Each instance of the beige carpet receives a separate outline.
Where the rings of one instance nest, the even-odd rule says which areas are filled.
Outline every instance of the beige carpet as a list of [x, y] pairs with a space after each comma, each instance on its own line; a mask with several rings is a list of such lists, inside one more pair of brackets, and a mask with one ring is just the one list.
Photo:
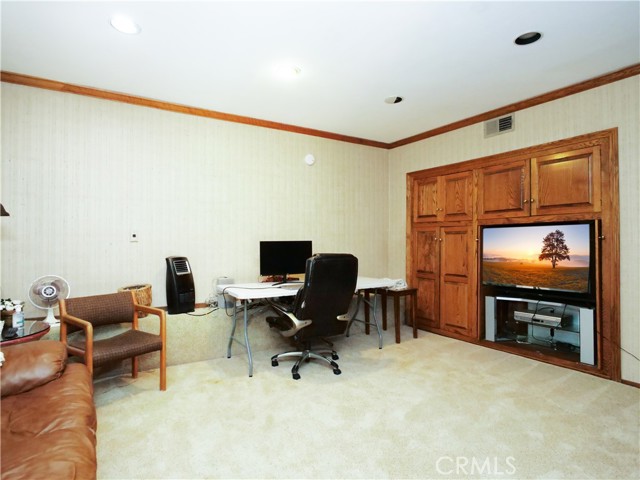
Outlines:
[[98, 414], [98, 477], [103, 479], [306, 478], [398, 479], [402, 478], [613, 479], [640, 478], [640, 391], [632, 387], [424, 332], [414, 341], [409, 327], [403, 327], [403, 343], [394, 344], [392, 331], [386, 332], [384, 349], [377, 349], [377, 337], [357, 332], [336, 342], [343, 374], [336, 377], [329, 368], [318, 364], [302, 366], [300, 381], [291, 380], [289, 361], [274, 369], [270, 364], [271, 351], [256, 352], [254, 378], [247, 377], [247, 359], [236, 345], [234, 357], [174, 366], [168, 369], [168, 391], [159, 392], [157, 371], [144, 372], [136, 382], [126, 376], [97, 382], [95, 398]]

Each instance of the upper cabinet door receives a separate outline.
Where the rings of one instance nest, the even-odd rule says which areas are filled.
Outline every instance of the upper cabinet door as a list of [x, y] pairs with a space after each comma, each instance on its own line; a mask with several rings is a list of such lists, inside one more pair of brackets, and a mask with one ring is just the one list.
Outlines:
[[437, 177], [431, 177], [429, 178], [418, 178], [413, 180], [412, 197], [413, 202], [412, 207], [413, 213], [412, 217], [414, 222], [434, 222], [438, 220], [438, 184]]
[[526, 216], [530, 215], [529, 203], [530, 199], [530, 161], [526, 159], [498, 165], [485, 167], [478, 170], [478, 219], [495, 218], [508, 218]]
[[441, 184], [440, 193], [438, 203], [439, 219], [442, 221], [469, 221], [473, 219], [473, 171], [467, 171], [459, 173], [441, 176], [439, 180]]
[[533, 158], [531, 164], [531, 214], [538, 215], [560, 213], [578, 213], [597, 212], [601, 211], [600, 167], [600, 149], [596, 146], [564, 152], [552, 155]]
[[412, 194], [413, 222], [471, 221], [473, 217], [473, 180], [472, 171], [464, 172], [441, 176], [413, 179]]

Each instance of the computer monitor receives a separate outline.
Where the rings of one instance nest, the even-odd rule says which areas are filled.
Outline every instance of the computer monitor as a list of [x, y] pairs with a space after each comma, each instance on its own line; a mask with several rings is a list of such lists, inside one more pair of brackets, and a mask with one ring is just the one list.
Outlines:
[[312, 241], [260, 241], [260, 275], [265, 276], [274, 277], [275, 281], [287, 282], [287, 274], [305, 273], [307, 259], [312, 256]]

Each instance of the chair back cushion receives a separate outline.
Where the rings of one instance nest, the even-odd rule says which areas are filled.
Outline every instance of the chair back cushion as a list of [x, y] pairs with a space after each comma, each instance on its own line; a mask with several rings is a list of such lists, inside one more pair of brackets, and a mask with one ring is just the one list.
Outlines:
[[[90, 322], [95, 326], [124, 323], [133, 321], [134, 313], [134, 308], [133, 297], [130, 291], [123, 292], [91, 296], [71, 298], [66, 299], [66, 309], [68, 314]], [[79, 329], [69, 325], [69, 331], [74, 331]]]
[[306, 320], [311, 319], [313, 323], [299, 332], [305, 337], [338, 335], [346, 330], [347, 321], [336, 320], [338, 316], [347, 313], [356, 288], [358, 269], [358, 259], [350, 254], [339, 254], [325, 253], [315, 255], [307, 260], [304, 285], [298, 292], [294, 305], [294, 315], [300, 320]]

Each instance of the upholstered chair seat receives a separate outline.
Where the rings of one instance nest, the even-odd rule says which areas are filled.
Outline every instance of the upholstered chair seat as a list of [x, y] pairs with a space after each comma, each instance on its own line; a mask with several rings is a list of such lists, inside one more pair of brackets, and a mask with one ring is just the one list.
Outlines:
[[[166, 313], [160, 309], [136, 304], [135, 292], [126, 291], [117, 293], [65, 299], [60, 301], [61, 341], [66, 345], [70, 355], [80, 357], [93, 374], [94, 368], [130, 358], [132, 359], [132, 377], [137, 378], [139, 356], [156, 351], [160, 351], [160, 390], [166, 390]], [[159, 330], [157, 334], [140, 330], [138, 323], [138, 312], [156, 315], [159, 320]], [[116, 329], [120, 332], [102, 337], [99, 331], [115, 325], [126, 329]]]

